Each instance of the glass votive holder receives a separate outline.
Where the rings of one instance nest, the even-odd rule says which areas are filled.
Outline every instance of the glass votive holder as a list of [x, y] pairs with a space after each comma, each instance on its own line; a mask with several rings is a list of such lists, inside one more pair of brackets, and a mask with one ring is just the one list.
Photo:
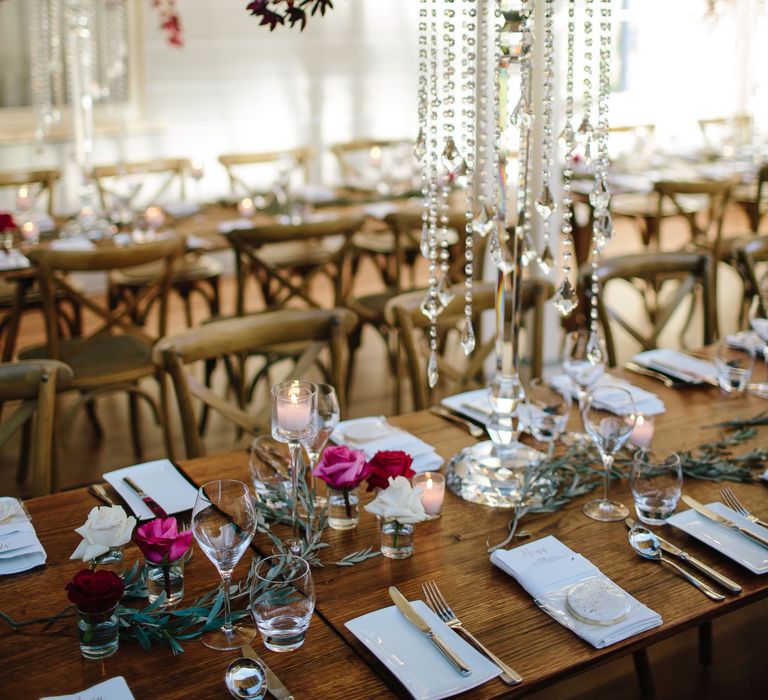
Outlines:
[[674, 512], [681, 495], [683, 479], [679, 455], [675, 452], [652, 450], [639, 450], [634, 457], [630, 478], [630, 485], [638, 518], [644, 523], [650, 525], [662, 525]]
[[655, 420], [654, 416], [649, 416], [641, 413], [637, 413], [634, 427], [630, 435], [629, 441], [638, 448], [642, 449], [646, 449], [650, 448], [653, 438], [655, 427]]
[[723, 338], [719, 343], [715, 360], [717, 371], [717, 380], [722, 392], [731, 396], [740, 396], [744, 395], [751, 380], [755, 362], [755, 353], [733, 348], [729, 345], [727, 339]]
[[335, 489], [329, 486], [327, 487], [327, 506], [328, 526], [333, 529], [340, 530], [347, 530], [357, 527], [359, 520], [359, 497], [357, 488], [347, 489]]
[[421, 499], [423, 505], [426, 513], [433, 517], [439, 517], [444, 499], [445, 493], [445, 478], [441, 473], [437, 472], [428, 471], [415, 475], [412, 479], [412, 483], [414, 487], [420, 487], [422, 492]]

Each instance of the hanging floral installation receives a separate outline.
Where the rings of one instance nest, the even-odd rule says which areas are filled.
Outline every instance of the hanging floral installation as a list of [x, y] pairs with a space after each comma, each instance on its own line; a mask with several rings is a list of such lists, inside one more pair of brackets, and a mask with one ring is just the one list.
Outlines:
[[152, 6], [158, 11], [160, 22], [160, 29], [166, 33], [168, 44], [173, 47], [179, 48], [183, 46], [183, 36], [180, 16], [177, 9], [176, 0], [150, 0]]
[[309, 12], [310, 16], [315, 16], [318, 12], [323, 17], [328, 9], [333, 9], [333, 0], [253, 0], [248, 3], [246, 8], [252, 15], [260, 18], [260, 25], [269, 26], [271, 32], [278, 26], [285, 26], [286, 20], [292, 29], [297, 23], [302, 32], [306, 26]]

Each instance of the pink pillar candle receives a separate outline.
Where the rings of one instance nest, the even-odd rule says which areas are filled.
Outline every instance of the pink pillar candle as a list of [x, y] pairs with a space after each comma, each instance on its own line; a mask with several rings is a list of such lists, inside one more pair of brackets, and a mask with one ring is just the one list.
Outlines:
[[432, 472], [428, 471], [414, 476], [412, 480], [414, 487], [420, 487], [422, 491], [421, 500], [427, 514], [432, 515], [439, 515], [443, 503], [445, 492], [445, 480], [443, 475], [437, 472]]

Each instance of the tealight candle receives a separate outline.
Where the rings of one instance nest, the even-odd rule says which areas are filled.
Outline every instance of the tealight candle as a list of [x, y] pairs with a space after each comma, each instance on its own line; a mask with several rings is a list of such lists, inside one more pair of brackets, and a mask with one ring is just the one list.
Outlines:
[[630, 437], [630, 441], [638, 448], [645, 448], [650, 447], [653, 438], [654, 430], [654, 418], [651, 416], [646, 416], [642, 414], [637, 414], [635, 425]]
[[161, 227], [165, 221], [165, 216], [161, 208], [156, 206], [147, 207], [145, 214], [146, 221], [149, 228], [155, 230]]
[[439, 515], [443, 503], [445, 492], [445, 480], [443, 475], [437, 472], [432, 472], [428, 471], [414, 476], [412, 480], [414, 487], [421, 487], [422, 491], [421, 500], [427, 514], [432, 515]]
[[277, 420], [280, 428], [291, 433], [299, 433], [305, 430], [311, 422], [311, 404], [303, 394], [301, 388], [296, 382], [289, 387], [286, 395], [280, 396], [276, 407], [277, 415]]
[[256, 210], [255, 205], [252, 199], [248, 197], [244, 197], [238, 204], [238, 212], [241, 218], [250, 218], [254, 216]]
[[20, 186], [17, 192], [16, 201], [16, 208], [21, 211], [25, 211], [30, 208], [32, 202], [32, 198], [28, 187], [24, 186]]
[[193, 160], [190, 165], [189, 174], [193, 179], [198, 180], [203, 177], [203, 165], [201, 161], [197, 160]]
[[23, 223], [21, 227], [22, 238], [28, 243], [32, 245], [37, 245], [40, 240], [40, 235], [39, 228], [36, 222], [28, 221]]

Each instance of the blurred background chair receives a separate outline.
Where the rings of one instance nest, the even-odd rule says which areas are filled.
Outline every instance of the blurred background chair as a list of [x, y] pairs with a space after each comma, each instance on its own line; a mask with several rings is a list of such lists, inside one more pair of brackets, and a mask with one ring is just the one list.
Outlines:
[[[72, 371], [66, 364], [52, 360], [0, 363], [0, 438], [0, 449], [4, 446], [12, 435], [21, 430], [21, 447], [17, 473], [17, 483], [23, 483], [32, 469], [32, 496], [36, 497], [49, 494], [57, 490], [59, 485], [58, 469], [61, 465], [59, 445], [54, 442], [55, 436], [57, 393], [66, 389], [72, 378]], [[6, 402], [14, 402], [4, 407]]]
[[[270, 431], [270, 404], [269, 389], [272, 383], [286, 379], [318, 377], [318, 362], [322, 368], [319, 377], [336, 388], [342, 415], [346, 409], [344, 390], [348, 352], [347, 336], [357, 323], [354, 313], [343, 309], [285, 309], [237, 318], [216, 321], [186, 332], [161, 339], [154, 348], [153, 357], [157, 366], [169, 374], [173, 382], [181, 421], [187, 458], [202, 456], [205, 452], [195, 408], [195, 399], [214, 410], [238, 427], [237, 436], [243, 431], [251, 435]], [[247, 411], [241, 402], [234, 402], [204, 385], [187, 370], [191, 363], [227, 357], [239, 359], [226, 366], [237, 365], [241, 370], [240, 385], [255, 384], [264, 369], [263, 365], [254, 372], [253, 379], [246, 377], [246, 359], [258, 355], [263, 355], [281, 347], [303, 347], [302, 351], [281, 377], [270, 377], [256, 411]]]
[[381, 196], [401, 196], [417, 192], [420, 187], [419, 173], [420, 167], [413, 153], [414, 142], [409, 139], [379, 140], [375, 139], [361, 139], [332, 145], [330, 149], [336, 160], [340, 174], [342, 186], [348, 189], [377, 194]]
[[314, 153], [314, 148], [307, 146], [271, 152], [253, 153], [223, 154], [218, 157], [219, 162], [223, 165], [227, 173], [230, 187], [230, 196], [234, 199], [249, 197], [257, 204], [257, 208], [263, 209], [273, 205], [284, 206], [287, 202], [278, 200], [282, 197], [286, 197], [291, 188], [308, 183], [310, 178], [310, 168]]
[[45, 211], [49, 217], [53, 217], [55, 206], [55, 187], [62, 174], [57, 169], [43, 169], [30, 171], [0, 171], [0, 189], [3, 203], [0, 207], [19, 211]]
[[[131, 434], [135, 457], [140, 460], [143, 454], [139, 424], [139, 399], [146, 400], [163, 431], [169, 456], [173, 453], [167, 420], [167, 398], [164, 384], [151, 359], [151, 349], [156, 340], [166, 334], [168, 297], [174, 264], [184, 249], [184, 239], [174, 236], [167, 236], [152, 242], [123, 248], [107, 247], [91, 250], [61, 250], [42, 248], [31, 251], [29, 256], [39, 276], [46, 318], [46, 345], [26, 349], [19, 353], [20, 359], [53, 359], [63, 361], [72, 369], [73, 376], [68, 388], [79, 392], [80, 396], [68, 409], [62, 421], [63, 436], [72, 429], [72, 422], [78, 411], [85, 406], [97, 432], [103, 433], [96, 417], [94, 400], [106, 394], [124, 392], [128, 394]], [[152, 263], [158, 264], [158, 276], [133, 297], [124, 300], [114, 309], [106, 299], [91, 295], [86, 296], [69, 282], [67, 275], [74, 272], [108, 272]], [[55, 302], [56, 290], [60, 290], [83, 306], [89, 316], [81, 335], [74, 338], [61, 338], [58, 317], [58, 306]], [[146, 377], [154, 377], [160, 380], [160, 403], [139, 384]], [[155, 333], [150, 332], [148, 312], [155, 303]]]
[[698, 125], [706, 148], [711, 152], [720, 155], [732, 155], [738, 146], [749, 143], [752, 135], [753, 118], [747, 114], [737, 114], [733, 116], [698, 119]]
[[191, 166], [190, 158], [169, 158], [96, 166], [91, 171], [98, 190], [102, 207], [107, 211], [125, 208], [135, 210], [152, 205], [158, 205], [164, 201], [182, 201], [186, 199], [187, 191], [187, 179]]
[[745, 241], [734, 251], [734, 257], [744, 285], [744, 290], [739, 312], [739, 328], [743, 329], [748, 327], [750, 311], [756, 303], [764, 316], [768, 314], [768, 308], [766, 308], [766, 278], [768, 271], [763, 263], [768, 263], [768, 234]]

